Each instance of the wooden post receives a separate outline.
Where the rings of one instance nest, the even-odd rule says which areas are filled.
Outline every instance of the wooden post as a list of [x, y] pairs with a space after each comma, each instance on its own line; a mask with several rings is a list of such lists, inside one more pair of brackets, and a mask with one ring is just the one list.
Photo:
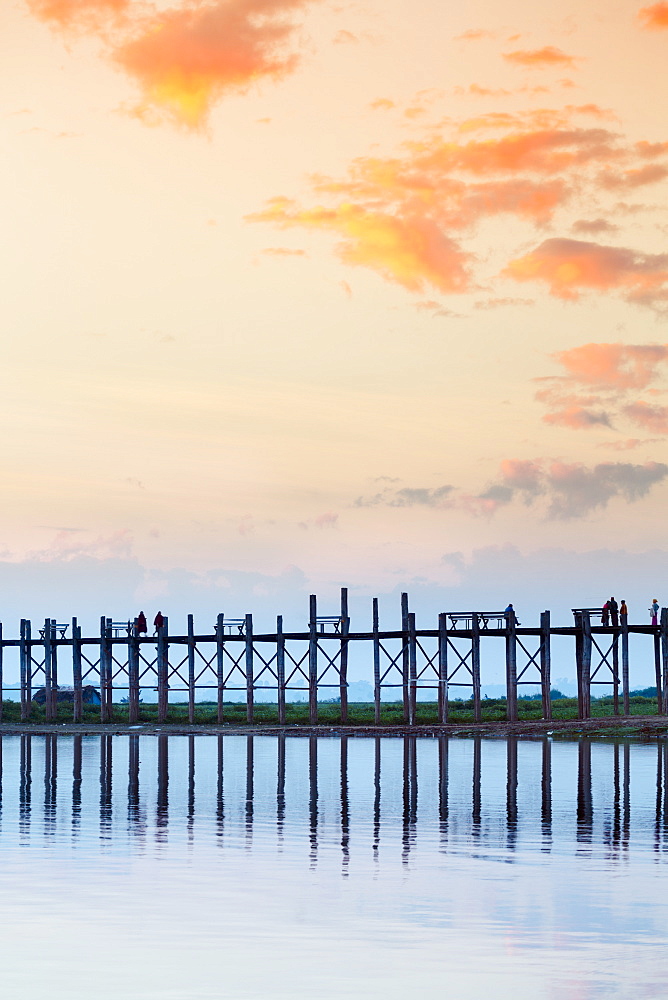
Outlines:
[[46, 618], [44, 624], [44, 635], [43, 644], [44, 666], [45, 714], [46, 723], [53, 721], [52, 687], [51, 668], [51, 618]]
[[478, 613], [474, 613], [472, 617], [472, 679], [474, 711], [474, 721], [478, 722], [482, 721], [481, 695], [480, 672], [480, 626]]
[[374, 721], [375, 725], [380, 725], [381, 717], [381, 694], [380, 661], [379, 616], [378, 598], [372, 598], [372, 605], [373, 656], [374, 696]]
[[446, 724], [448, 720], [448, 695], [447, 674], [448, 650], [447, 627], [447, 615], [444, 613], [440, 613], [438, 619], [438, 627], [439, 631], [438, 640], [438, 721], [442, 724]]
[[107, 714], [106, 694], [105, 690], [106, 682], [106, 655], [107, 651], [106, 640], [106, 617], [101, 615], [100, 622], [99, 661], [100, 708], [100, 720], [103, 724], [108, 721]]
[[309, 721], [311, 725], [316, 725], [318, 720], [317, 685], [317, 653], [318, 649], [317, 630], [317, 600], [316, 595], [310, 595], [309, 602], [310, 606], [309, 625], [309, 648], [308, 652], [309, 672]]
[[627, 716], [630, 714], [630, 694], [629, 671], [629, 660], [628, 627], [627, 616], [623, 616], [621, 623], [622, 668], [622, 676], [624, 715]]
[[657, 715], [664, 715], [664, 710], [662, 692], [662, 672], [660, 635], [658, 631], [653, 634], [654, 657], [657, 698]]
[[25, 620], [21, 619], [20, 624], [19, 658], [20, 666], [21, 704], [21, 721], [26, 721], [28, 717], [27, 684], [27, 654]]
[[158, 628], [157, 645], [158, 700], [158, 722], [163, 723], [167, 721], [168, 707], [169, 675], [168, 644], [168, 618], [164, 616], [163, 625]]
[[540, 627], [541, 631], [540, 642], [540, 661], [542, 708], [542, 718], [547, 721], [552, 720], [551, 691], [551, 647], [550, 624], [550, 610], [545, 610], [540, 617]]
[[253, 623], [251, 614], [245, 614], [245, 667], [246, 673], [247, 723], [251, 724], [254, 720], [254, 672], [253, 649]]
[[58, 652], [56, 632], [52, 622], [51, 649], [51, 718], [53, 722], [57, 721], [58, 685], [58, 677], [57, 654]]
[[614, 686], [613, 693], [613, 709], [615, 716], [619, 715], [619, 635], [616, 631], [613, 637], [612, 647], [613, 663], [613, 682]]
[[340, 646], [340, 703], [341, 723], [346, 724], [348, 720], [348, 685], [347, 681], [348, 659], [348, 649], [349, 643], [347, 637], [349, 633], [349, 627], [350, 621], [348, 613], [348, 589], [342, 586], [341, 591], [340, 618], [341, 639]]
[[578, 709], [578, 719], [585, 719], [585, 714], [583, 680], [583, 616], [581, 612], [575, 612], [576, 668]]
[[31, 621], [26, 619], [24, 623], [25, 633], [26, 657], [26, 697], [27, 711], [26, 720], [30, 717], [32, 709], [32, 679], [33, 673], [32, 669], [33, 665], [32, 648]]
[[0, 722], [3, 722], [3, 702], [4, 686], [3, 663], [3, 655], [4, 651], [2, 623], [0, 623]]
[[72, 620], [72, 657], [73, 679], [73, 721], [81, 724], [83, 711], [82, 684], [82, 660], [81, 629], [75, 616]]
[[[660, 629], [662, 660], [662, 693], [664, 706], [668, 704], [668, 608], [662, 608], [660, 614]], [[668, 780], [666, 786], [668, 790]]]
[[196, 646], [194, 636], [194, 618], [193, 614], [189, 614], [187, 618], [188, 642], [188, 714], [189, 724], [194, 724], [195, 718], [195, 656]]
[[584, 709], [585, 713], [583, 718], [588, 719], [591, 717], [591, 687], [590, 680], [591, 666], [592, 644], [591, 624], [589, 614], [585, 613], [583, 616], [583, 647], [582, 670], [582, 678], [584, 698]]
[[507, 721], [512, 722], [518, 722], [517, 688], [517, 674], [516, 657], [517, 653], [516, 634], [516, 619], [513, 611], [506, 613], [506, 631], [505, 641], [506, 653], [506, 679]]
[[135, 617], [128, 641], [128, 720], [129, 724], [135, 724], [139, 722], [140, 682], [140, 638], [138, 632], [138, 619]]
[[408, 593], [401, 593], [401, 613], [402, 649], [402, 686], [403, 720], [404, 724], [409, 724], [410, 717], [409, 702], [409, 653], [408, 616], [409, 612], [408, 597]]
[[286, 725], [286, 702], [285, 679], [285, 641], [283, 633], [283, 618], [280, 614], [277, 618], [277, 652], [276, 656], [277, 668], [277, 693], [278, 719], [279, 725]]
[[409, 725], [415, 725], [417, 712], [417, 651], [416, 630], [415, 613], [409, 613], [408, 618], [409, 665]]
[[221, 612], [217, 617], [216, 632], [217, 683], [217, 721], [219, 725], [223, 722], [224, 710], [224, 616]]

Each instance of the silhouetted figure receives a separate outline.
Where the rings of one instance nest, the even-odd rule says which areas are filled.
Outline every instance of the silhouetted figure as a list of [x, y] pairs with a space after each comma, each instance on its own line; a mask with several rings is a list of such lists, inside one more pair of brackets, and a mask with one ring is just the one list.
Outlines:
[[614, 597], [611, 597], [608, 603], [612, 626], [615, 627], [619, 625], [619, 606]]
[[609, 625], [609, 615], [610, 613], [609, 602], [606, 602], [602, 608], [601, 623], [604, 627]]
[[155, 633], [157, 634], [164, 625], [164, 618], [161, 612], [159, 610], [155, 616], [154, 623]]
[[144, 612], [141, 610], [137, 618], [136, 631], [137, 635], [147, 634], [147, 621]]
[[621, 617], [622, 616], [628, 616], [628, 608], [624, 599], [622, 599], [621, 602], [619, 612]]
[[507, 620], [509, 619], [511, 614], [513, 615], [515, 621], [515, 625], [520, 625], [514, 610], [512, 602], [506, 608], [504, 612]]

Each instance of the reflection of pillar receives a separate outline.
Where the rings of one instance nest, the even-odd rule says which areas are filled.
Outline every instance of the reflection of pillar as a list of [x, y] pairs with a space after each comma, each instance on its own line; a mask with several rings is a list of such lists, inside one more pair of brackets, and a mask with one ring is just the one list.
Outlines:
[[72, 784], [72, 823], [73, 829], [77, 829], [80, 823], [81, 809], [82, 764], [82, 736], [78, 734], [73, 737], [73, 761]]
[[112, 736], [103, 734], [100, 738], [100, 822], [101, 828], [108, 828], [111, 822], [112, 806]]
[[508, 847], [514, 847], [517, 825], [517, 785], [518, 781], [517, 762], [517, 737], [507, 737], [507, 811]]
[[478, 827], [481, 819], [481, 756], [482, 740], [480, 736], [473, 737], [473, 765], [472, 788], [472, 818], [474, 827]]
[[402, 842], [403, 846], [402, 855], [402, 862], [407, 862], [410, 849], [410, 755], [409, 740], [408, 736], [403, 736], [403, 829]]
[[448, 816], [448, 737], [441, 735], [438, 739], [439, 782], [439, 816], [442, 823], [447, 822]]
[[285, 738], [285, 734], [280, 734], [277, 738], [277, 827], [278, 840], [282, 842], [285, 813], [285, 771], [286, 759], [285, 755], [286, 749]]
[[252, 836], [253, 817], [254, 803], [254, 739], [253, 735], [247, 735], [246, 740], [246, 790], [245, 813], [246, 833], [248, 841]]
[[168, 767], [168, 735], [158, 735], [158, 777], [156, 823], [156, 839], [164, 841], [168, 823], [168, 786], [169, 782]]
[[45, 793], [44, 812], [45, 824], [52, 827], [55, 825], [56, 815], [57, 773], [57, 736], [48, 734], [45, 738]]
[[314, 736], [309, 736], [309, 803], [310, 825], [310, 841], [311, 851], [310, 855], [312, 864], [314, 863], [317, 857], [318, 794], [317, 755], [317, 738]]
[[577, 822], [578, 828], [577, 837], [578, 841], [587, 841], [591, 839], [593, 815], [591, 776], [591, 743], [587, 740], [580, 740], [578, 744], [578, 785], [577, 808]]
[[630, 831], [630, 745], [626, 741], [623, 746], [623, 821], [622, 825], [623, 835], [623, 846], [628, 848]]
[[28, 834], [30, 823], [31, 793], [31, 734], [20, 734], [20, 777], [19, 800], [20, 829], [22, 834]]
[[374, 824], [373, 835], [373, 846], [374, 856], [377, 860], [378, 855], [379, 843], [381, 808], [381, 738], [377, 735], [374, 739], [375, 744], [374, 749], [374, 811], [373, 820]]
[[655, 822], [655, 850], [660, 850], [661, 832], [661, 823], [663, 792], [663, 752], [661, 744], [657, 743], [656, 782]]
[[348, 787], [348, 736], [341, 736], [340, 777], [341, 817], [341, 844], [343, 859], [344, 874], [347, 874], [347, 867], [349, 860], [349, 810]]
[[217, 780], [216, 803], [216, 816], [217, 836], [222, 844], [222, 838], [224, 826], [224, 772], [223, 768], [224, 758], [224, 738], [223, 734], [218, 734], [217, 739]]
[[410, 769], [410, 820], [413, 825], [417, 820], [418, 794], [417, 765], [417, 738], [412, 735], [409, 739], [410, 755], [409, 753]]
[[139, 810], [139, 735], [130, 735], [128, 749], [128, 818], [131, 825], [138, 820]]
[[620, 841], [621, 823], [621, 814], [620, 807], [621, 797], [620, 774], [620, 747], [618, 743], [615, 743], [613, 749], [613, 821], [611, 833], [611, 842], [616, 849]]
[[541, 793], [541, 814], [543, 834], [549, 836], [551, 833], [552, 810], [551, 767], [551, 743], [548, 738], [544, 738], [542, 742], [542, 770]]
[[195, 736], [189, 733], [188, 740], [188, 827], [190, 839], [192, 839], [192, 835], [195, 809]]

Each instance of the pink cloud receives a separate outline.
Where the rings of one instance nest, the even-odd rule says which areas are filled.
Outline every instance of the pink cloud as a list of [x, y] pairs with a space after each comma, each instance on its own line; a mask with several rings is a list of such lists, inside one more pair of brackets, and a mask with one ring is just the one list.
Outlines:
[[641, 400], [635, 402], [624, 407], [624, 412], [632, 422], [650, 432], [662, 434], [668, 434], [668, 407], [651, 404]]

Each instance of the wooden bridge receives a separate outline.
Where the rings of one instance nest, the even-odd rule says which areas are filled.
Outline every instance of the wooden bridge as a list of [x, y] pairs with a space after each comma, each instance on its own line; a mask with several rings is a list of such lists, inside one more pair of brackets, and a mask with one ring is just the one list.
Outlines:
[[349, 614], [347, 588], [342, 588], [339, 614], [319, 615], [316, 595], [310, 597], [308, 631], [286, 632], [280, 615], [273, 633], [254, 633], [252, 614], [233, 620], [219, 614], [209, 633], [199, 633], [190, 614], [185, 635], [171, 635], [167, 618], [154, 637], [137, 634], [137, 620], [119, 623], [102, 616], [98, 636], [84, 636], [76, 618], [66, 624], [47, 618], [34, 637], [30, 620], [21, 620], [19, 639], [5, 638], [0, 624], [0, 686], [3, 690], [3, 659], [6, 650], [18, 648], [20, 667], [21, 719], [28, 720], [35, 689], [44, 688], [47, 721], [55, 720], [59, 688], [58, 673], [67, 656], [73, 680], [72, 697], [73, 722], [82, 721], [84, 686], [99, 685], [101, 722], [110, 722], [114, 695], [127, 697], [129, 724], [138, 722], [141, 690], [157, 690], [159, 722], [166, 721], [170, 696], [187, 693], [190, 721], [194, 722], [196, 699], [216, 700], [218, 723], [225, 720], [225, 698], [244, 696], [248, 723], [253, 721], [257, 692], [275, 692], [279, 725], [286, 721], [286, 702], [294, 692], [308, 695], [310, 724], [318, 724], [318, 698], [339, 696], [342, 724], [348, 719], [348, 664], [351, 647], [370, 649], [373, 665], [375, 720], [379, 724], [383, 693], [394, 689], [403, 705], [405, 725], [415, 725], [418, 696], [427, 690], [438, 705], [438, 722], [448, 722], [448, 699], [465, 691], [472, 701], [475, 721], [482, 719], [481, 682], [484, 652], [503, 644], [508, 721], [517, 721], [518, 692], [523, 685], [541, 686], [543, 719], [551, 720], [551, 638], [559, 635], [573, 638], [578, 692], [578, 715], [582, 720], [591, 716], [591, 690], [596, 684], [612, 688], [615, 714], [629, 715], [630, 674], [629, 634], [647, 635], [653, 658], [659, 714], [665, 714], [668, 706], [668, 608], [662, 608], [658, 625], [631, 625], [623, 614], [616, 625], [600, 625], [601, 609], [574, 609], [574, 625], [554, 628], [549, 611], [542, 612], [538, 627], [520, 626], [513, 612], [442, 612], [434, 628], [418, 628], [406, 594], [401, 594], [401, 628], [388, 631], [380, 629], [377, 597], [372, 600], [371, 631], [352, 631]]

